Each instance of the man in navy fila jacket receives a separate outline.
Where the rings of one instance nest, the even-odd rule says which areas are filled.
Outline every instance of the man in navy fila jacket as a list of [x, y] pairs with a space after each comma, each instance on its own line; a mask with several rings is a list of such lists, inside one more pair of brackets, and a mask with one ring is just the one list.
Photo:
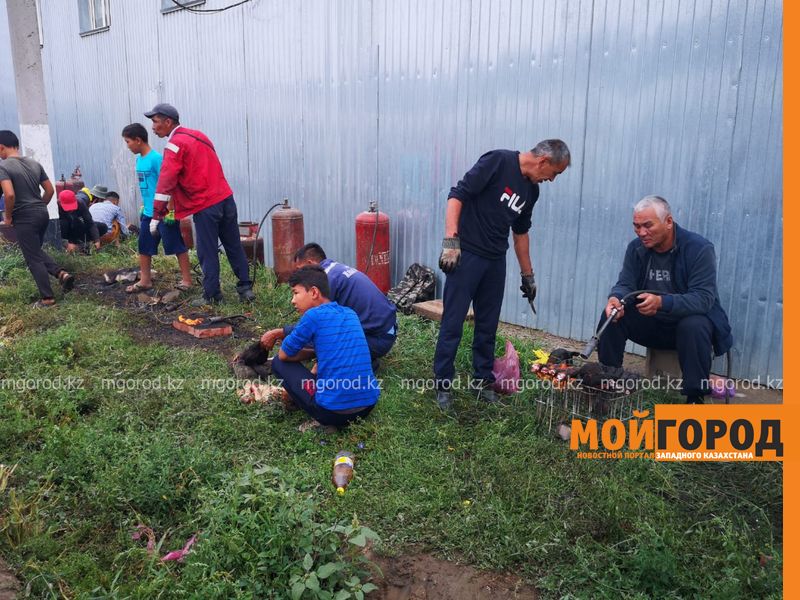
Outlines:
[[455, 356], [462, 336], [463, 324], [471, 302], [474, 310], [473, 369], [474, 385], [480, 398], [488, 402], [497, 400], [496, 394], [491, 390], [495, 340], [504, 291], [509, 229], [513, 232], [514, 250], [520, 266], [523, 296], [531, 301], [536, 297], [536, 286], [529, 251], [529, 233], [533, 206], [539, 195], [539, 183], [553, 180], [570, 165], [570, 151], [562, 140], [548, 139], [539, 143], [529, 152], [494, 150], [483, 155], [450, 192], [446, 212], [445, 234], [439, 264], [446, 277], [443, 299], [443, 314], [434, 359], [434, 371], [437, 387], [437, 402], [442, 410], [451, 411]]

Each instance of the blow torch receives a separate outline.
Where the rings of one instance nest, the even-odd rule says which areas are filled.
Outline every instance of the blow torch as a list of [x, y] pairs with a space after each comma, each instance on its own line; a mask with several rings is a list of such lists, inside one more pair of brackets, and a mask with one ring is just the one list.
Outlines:
[[[630, 299], [644, 293], [659, 294], [659, 291], [649, 290], [636, 290], [625, 295], [620, 301], [621, 308], [613, 307], [608, 317], [602, 325], [591, 338], [579, 355], [583, 359], [588, 359], [597, 346], [599, 339], [608, 326], [613, 322], [616, 316], [626, 305]], [[638, 302], [635, 301], [630, 304], [634, 305]]]

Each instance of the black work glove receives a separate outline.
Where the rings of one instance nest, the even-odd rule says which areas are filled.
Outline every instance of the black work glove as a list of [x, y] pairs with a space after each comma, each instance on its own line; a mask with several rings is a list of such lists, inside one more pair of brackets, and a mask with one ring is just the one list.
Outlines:
[[527, 274], [521, 274], [521, 284], [520, 289], [523, 295], [529, 302], [533, 302], [535, 299], [537, 291], [537, 287], [535, 281], [535, 277], [533, 273]]
[[439, 260], [439, 266], [442, 271], [447, 274], [454, 272], [460, 264], [461, 256], [460, 242], [458, 237], [451, 237], [449, 238], [444, 238], [442, 244], [442, 251]]

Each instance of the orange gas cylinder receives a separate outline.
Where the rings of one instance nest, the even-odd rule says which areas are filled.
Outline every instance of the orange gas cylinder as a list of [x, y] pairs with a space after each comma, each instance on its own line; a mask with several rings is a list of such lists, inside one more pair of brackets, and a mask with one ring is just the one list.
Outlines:
[[384, 294], [390, 290], [390, 239], [389, 230], [390, 220], [388, 215], [377, 210], [376, 203], [371, 201], [369, 210], [358, 214], [355, 221], [356, 235], [356, 268], [366, 274]]
[[283, 205], [272, 214], [273, 261], [274, 269], [278, 283], [285, 283], [294, 269], [293, 257], [296, 251], [304, 245], [304, 232], [303, 215], [301, 211], [289, 206], [288, 199], [284, 199]]
[[56, 183], [55, 187], [56, 193], [56, 199], [61, 191], [68, 190], [72, 191], [76, 193], [82, 189], [85, 185], [82, 176], [79, 165], [75, 167], [75, 168], [69, 180], [65, 180], [63, 173], [60, 179]]

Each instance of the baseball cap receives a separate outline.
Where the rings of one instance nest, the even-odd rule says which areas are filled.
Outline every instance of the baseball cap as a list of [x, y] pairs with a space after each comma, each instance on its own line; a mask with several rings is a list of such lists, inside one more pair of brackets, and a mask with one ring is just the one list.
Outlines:
[[74, 192], [70, 190], [64, 190], [60, 192], [58, 198], [58, 202], [62, 209], [69, 212], [77, 209], [78, 203], [77, 199]]
[[151, 111], [143, 113], [147, 118], [151, 118], [156, 115], [162, 115], [177, 121], [179, 120], [179, 114], [176, 108], [170, 104], [166, 103], [160, 103], [155, 105]]

